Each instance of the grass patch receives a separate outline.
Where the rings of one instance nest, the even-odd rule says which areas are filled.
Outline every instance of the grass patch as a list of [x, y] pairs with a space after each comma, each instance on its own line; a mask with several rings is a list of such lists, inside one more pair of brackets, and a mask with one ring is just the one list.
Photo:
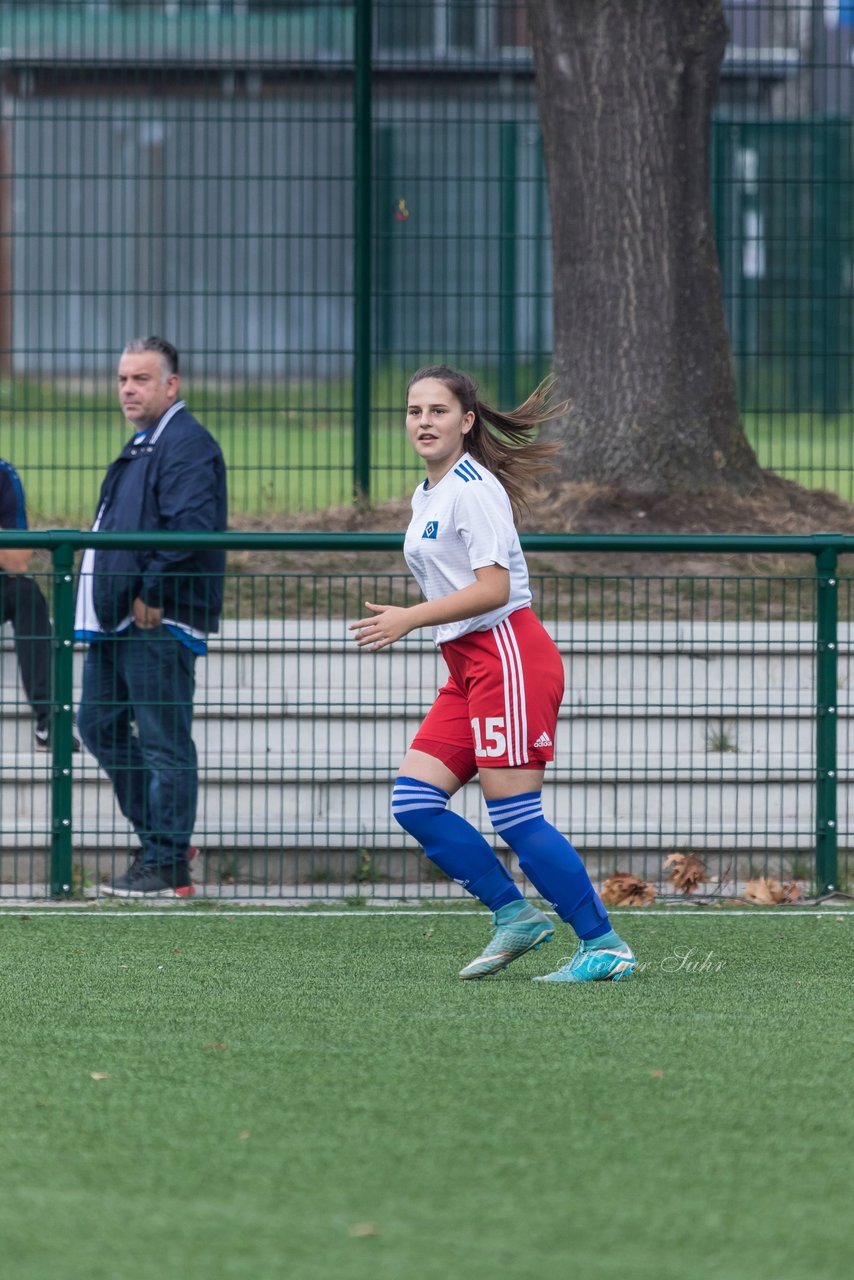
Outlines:
[[[352, 427], [349, 421], [282, 423], [277, 412], [254, 417], [247, 413], [224, 415], [205, 413], [191, 406], [221, 444], [228, 472], [230, 516], [283, 515], [347, 505], [352, 501], [354, 484]], [[3, 457], [15, 462], [25, 487], [30, 525], [37, 527], [87, 527], [93, 519], [104, 473], [129, 436], [122, 419], [113, 414], [98, 422], [33, 423], [26, 428], [26, 441], [4, 429]], [[419, 475], [417, 462], [404, 455], [404, 439], [386, 428], [373, 431], [372, 499], [378, 501], [404, 496], [414, 488]]]
[[[283, 516], [349, 504], [353, 496], [354, 456], [352, 387], [348, 379], [262, 384], [194, 384], [190, 377], [185, 384], [188, 404], [220, 442], [229, 469], [230, 514]], [[18, 378], [0, 380], [0, 410], [3, 414], [3, 456], [18, 468], [26, 488], [31, 524], [44, 527], [79, 527], [92, 521], [103, 474], [129, 434], [117, 408], [112, 378], [44, 381]], [[746, 413], [744, 429], [762, 465], [810, 488], [826, 488], [848, 501], [854, 500], [854, 413], [825, 418], [814, 414]], [[408, 369], [386, 364], [375, 373], [372, 394], [374, 408], [371, 426], [371, 500], [375, 502], [408, 495], [422, 473], [403, 430], [403, 395]], [[487, 401], [499, 399], [495, 373], [469, 364]], [[520, 395], [533, 386], [542, 371], [524, 365], [516, 372]]]
[[[188, 406], [220, 442], [228, 467], [230, 515], [270, 515], [322, 510], [352, 501], [354, 477], [354, 421], [351, 383], [341, 380], [264, 384], [194, 385], [188, 379], [185, 390]], [[3, 457], [14, 463], [25, 485], [31, 525], [79, 527], [92, 521], [105, 469], [131, 434], [118, 409], [112, 378], [88, 381], [46, 382], [29, 379], [0, 380], [0, 409], [4, 414]], [[410, 493], [422, 471], [403, 430], [404, 372], [386, 366], [374, 378], [371, 435], [373, 502]]]
[[826, 417], [817, 413], [785, 414], [744, 414], [743, 421], [745, 432], [762, 465], [808, 488], [829, 490], [849, 502], [854, 501], [854, 412]]
[[[851, 1047], [847, 994], [838, 959], [850, 945], [854, 917], [620, 917], [619, 924], [647, 967], [628, 983], [569, 989], [530, 983], [570, 948], [569, 937], [482, 984], [460, 984], [454, 974], [486, 938], [486, 916], [359, 918], [190, 918], [177, 910], [165, 917], [112, 919], [0, 916], [4, 962], [0, 986], [0, 1086], [4, 1100], [2, 1234], [5, 1268], [17, 1278], [154, 1280], [164, 1275], [352, 1280], [531, 1277], [565, 1268], [594, 1280], [623, 1274], [650, 1280], [682, 1279], [688, 1255], [692, 1280], [843, 1275], [849, 1250], [847, 1170], [854, 1128], [847, 1086]], [[692, 950], [697, 961], [712, 952], [713, 969], [693, 971], [676, 958]]]

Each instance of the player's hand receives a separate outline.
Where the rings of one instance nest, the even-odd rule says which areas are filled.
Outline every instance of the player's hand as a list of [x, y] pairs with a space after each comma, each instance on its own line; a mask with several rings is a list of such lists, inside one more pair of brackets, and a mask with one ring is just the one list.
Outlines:
[[135, 598], [132, 607], [132, 618], [136, 626], [141, 629], [151, 629], [160, 625], [163, 615], [163, 610], [145, 604], [140, 598]]
[[376, 604], [365, 600], [365, 607], [373, 612], [373, 616], [363, 618], [348, 625], [348, 630], [355, 632], [355, 639], [358, 646], [376, 650], [382, 649], [400, 639], [412, 630], [414, 625], [410, 618], [408, 609], [396, 606]]

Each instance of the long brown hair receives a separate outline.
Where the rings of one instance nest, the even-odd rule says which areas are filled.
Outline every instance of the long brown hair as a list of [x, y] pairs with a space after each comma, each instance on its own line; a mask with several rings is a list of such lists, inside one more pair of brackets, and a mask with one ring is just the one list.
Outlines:
[[553, 380], [546, 378], [520, 406], [508, 412], [501, 412], [478, 400], [475, 383], [464, 373], [445, 365], [420, 367], [407, 383], [407, 398], [412, 385], [423, 380], [432, 379], [442, 382], [460, 403], [464, 413], [473, 412], [474, 422], [466, 437], [466, 450], [500, 480], [508, 495], [515, 520], [530, 509], [530, 497], [540, 475], [551, 470], [551, 461], [562, 448], [559, 442], [540, 442], [536, 440], [536, 428], [544, 422], [561, 417], [567, 411], [568, 401], [555, 402], [551, 396]]

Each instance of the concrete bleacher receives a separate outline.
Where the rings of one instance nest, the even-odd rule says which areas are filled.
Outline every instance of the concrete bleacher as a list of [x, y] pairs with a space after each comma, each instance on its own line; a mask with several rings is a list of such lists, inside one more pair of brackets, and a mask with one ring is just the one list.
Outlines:
[[[561, 624], [554, 632], [564, 657], [568, 682], [558, 730], [557, 755], [545, 794], [547, 812], [585, 853], [613, 857], [665, 849], [809, 850], [814, 842], [815, 698], [814, 629], [810, 623], [754, 623], [740, 628], [737, 624]], [[413, 844], [388, 815], [390, 789], [399, 761], [445, 673], [429, 637], [411, 636], [377, 656], [357, 650], [342, 620], [228, 623], [198, 666], [194, 737], [200, 760], [201, 792], [194, 842], [247, 877], [316, 875], [371, 852], [383, 854], [394, 879], [397, 856]], [[50, 847], [50, 757], [32, 750], [31, 720], [19, 684], [9, 630], [0, 631], [2, 709], [0, 753], [0, 848], [6, 858], [42, 854]], [[115, 807], [111, 786], [85, 751], [74, 758], [73, 847], [81, 860], [129, 848], [127, 825]], [[839, 643], [839, 831], [847, 832], [851, 714], [849, 685], [850, 641], [846, 633]], [[457, 809], [489, 832], [477, 787], [470, 787], [454, 802]], [[83, 651], [74, 653], [77, 700]], [[298, 868], [282, 873], [282, 859]]]

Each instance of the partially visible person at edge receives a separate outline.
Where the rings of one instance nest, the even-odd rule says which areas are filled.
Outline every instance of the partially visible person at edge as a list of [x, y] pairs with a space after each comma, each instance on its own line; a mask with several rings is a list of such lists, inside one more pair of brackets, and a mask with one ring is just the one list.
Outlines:
[[538, 424], [558, 416], [566, 406], [552, 404], [543, 385], [513, 412], [501, 413], [478, 400], [473, 383], [462, 373], [442, 365], [420, 368], [409, 381], [405, 429], [428, 474], [415, 491], [403, 554], [426, 599], [410, 608], [365, 601], [369, 615], [349, 624], [358, 646], [379, 652], [417, 628], [429, 626], [451, 673], [406, 753], [393, 789], [392, 814], [440, 869], [491, 910], [494, 933], [482, 952], [459, 972], [460, 979], [483, 979], [554, 937], [550, 916], [528, 903], [494, 851], [476, 828], [447, 808], [450, 797], [477, 774], [493, 828], [516, 853], [520, 867], [540, 895], [574, 931], [579, 941], [572, 958], [536, 981], [572, 983], [621, 978], [632, 972], [636, 956], [613, 928], [577, 851], [544, 816], [540, 797], [546, 764], [553, 759], [558, 711], [564, 689], [563, 663], [556, 646], [532, 611], [528, 572], [515, 524], [536, 474], [546, 470], [557, 447], [533, 439]]
[[[0, 621], [12, 623], [17, 661], [24, 692], [32, 710], [34, 743], [37, 750], [49, 750], [51, 746], [51, 647], [52, 633], [48, 610], [44, 595], [36, 580], [27, 573], [33, 552], [28, 549], [0, 548]], [[28, 528], [24, 489], [17, 472], [7, 461], [0, 459], [0, 529], [24, 530]], [[77, 739], [72, 736], [72, 750], [79, 750]]]
[[[88, 643], [77, 724], [82, 740], [111, 779], [120, 809], [138, 836], [142, 847], [124, 872], [101, 890], [122, 897], [193, 895], [188, 856], [197, 807], [199, 769], [191, 732], [195, 659], [207, 652], [206, 635], [219, 629], [225, 557], [220, 550], [155, 548], [86, 550], [81, 567], [75, 622], [75, 637]], [[135, 431], [105, 475], [93, 530], [213, 532], [227, 527], [226, 469], [220, 446], [179, 400], [178, 353], [170, 343], [156, 336], [132, 340], [123, 350], [117, 371], [120, 408]]]

